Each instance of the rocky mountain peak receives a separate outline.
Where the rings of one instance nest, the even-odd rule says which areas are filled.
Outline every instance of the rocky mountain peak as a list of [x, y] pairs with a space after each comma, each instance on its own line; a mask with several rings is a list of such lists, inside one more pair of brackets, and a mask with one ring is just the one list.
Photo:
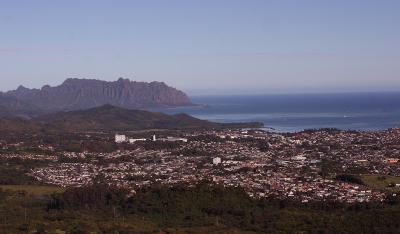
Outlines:
[[106, 104], [129, 109], [133, 109], [155, 107], [166, 107], [191, 105], [191, 102], [187, 95], [181, 91], [171, 87], [162, 82], [138, 82], [123, 78], [111, 82], [92, 79], [67, 78], [61, 85], [52, 87], [47, 84], [40, 89], [29, 89], [22, 86], [15, 90], [4, 93], [4, 95], [20, 100], [38, 107], [43, 110], [50, 112], [76, 110], [86, 109], [101, 106]]

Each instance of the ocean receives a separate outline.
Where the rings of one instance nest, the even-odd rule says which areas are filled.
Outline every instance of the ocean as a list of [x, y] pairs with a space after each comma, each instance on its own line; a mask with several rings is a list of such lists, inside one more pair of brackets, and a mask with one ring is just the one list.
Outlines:
[[311, 94], [269, 95], [225, 96], [194, 96], [190, 98], [194, 103], [206, 105], [201, 107], [186, 107], [162, 109], [155, 110], [170, 114], [182, 113], [186, 113], [198, 118], [222, 123], [227, 122], [264, 122], [266, 130], [280, 132], [292, 132], [301, 131], [305, 129], [334, 128], [366, 131], [381, 130], [396, 127], [400, 127], [400, 92], [390, 92], [386, 93], [352, 93], [330, 94]]

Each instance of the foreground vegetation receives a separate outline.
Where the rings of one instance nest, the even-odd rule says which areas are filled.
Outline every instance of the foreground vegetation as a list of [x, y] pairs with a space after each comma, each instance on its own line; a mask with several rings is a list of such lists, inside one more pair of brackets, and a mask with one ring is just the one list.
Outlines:
[[0, 185], [0, 189], [4, 191], [12, 192], [16, 192], [29, 194], [35, 196], [43, 196], [52, 194], [57, 193], [61, 193], [65, 191], [65, 189], [58, 187], [54, 186], [40, 185]]
[[180, 185], [173, 187], [158, 186], [139, 190], [135, 192], [99, 184], [82, 188], [71, 188], [64, 191], [58, 188], [38, 186], [1, 186], [0, 191], [0, 233], [182, 233], [338, 233], [396, 233], [400, 228], [398, 221], [400, 217], [400, 204], [396, 197], [385, 203], [376, 203], [349, 205], [328, 202], [303, 204], [273, 199], [267, 200], [251, 199], [241, 188], [225, 188], [217, 185], [202, 183], [195, 186]]

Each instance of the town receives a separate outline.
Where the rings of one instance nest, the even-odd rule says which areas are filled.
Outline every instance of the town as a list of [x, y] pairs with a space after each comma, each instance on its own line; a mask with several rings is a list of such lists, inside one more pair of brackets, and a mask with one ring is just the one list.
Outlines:
[[[22, 160], [45, 161], [47, 163], [31, 168], [27, 175], [40, 183], [68, 187], [80, 187], [100, 181], [130, 189], [133, 193], [137, 188], [159, 184], [171, 185], [183, 183], [193, 184], [203, 181], [207, 181], [230, 187], [242, 187], [251, 197], [289, 199], [305, 203], [312, 201], [324, 201], [329, 200], [348, 203], [383, 201], [390, 196], [397, 196], [397, 189], [400, 185], [396, 180], [400, 175], [399, 161], [400, 157], [400, 129], [371, 132], [343, 131], [332, 129], [308, 130], [296, 133], [277, 133], [254, 129], [256, 130], [223, 130], [175, 131], [158, 133], [143, 132], [139, 134], [129, 133], [112, 135], [108, 134], [88, 133], [83, 137], [82, 144], [86, 141], [110, 142], [116, 148], [108, 152], [95, 152], [85, 149], [80, 151], [72, 152], [57, 149], [57, 144], [42, 144], [38, 146], [42, 151], [24, 151], [26, 141], [8, 143], [6, 138], [1, 141], [2, 152], [1, 157], [3, 161], [18, 158]], [[373, 186], [370, 180], [379, 180], [384, 187]]]

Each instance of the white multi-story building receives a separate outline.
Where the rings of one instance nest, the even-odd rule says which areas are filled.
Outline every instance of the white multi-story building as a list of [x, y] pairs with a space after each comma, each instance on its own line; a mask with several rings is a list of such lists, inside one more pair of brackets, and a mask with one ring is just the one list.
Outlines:
[[143, 138], [140, 138], [136, 139], [129, 139], [129, 143], [132, 144], [139, 141], [145, 141], [148, 139]]
[[215, 165], [219, 165], [222, 161], [220, 157], [215, 157], [217, 158], [213, 158], [213, 164]]
[[126, 137], [127, 136], [123, 135], [116, 134], [115, 137], [115, 142], [117, 143], [121, 143], [126, 142]]
[[184, 142], [188, 142], [188, 139], [184, 138], [172, 137], [168, 137], [166, 138], [161, 138], [158, 140], [164, 141], [175, 142], [179, 141]]

